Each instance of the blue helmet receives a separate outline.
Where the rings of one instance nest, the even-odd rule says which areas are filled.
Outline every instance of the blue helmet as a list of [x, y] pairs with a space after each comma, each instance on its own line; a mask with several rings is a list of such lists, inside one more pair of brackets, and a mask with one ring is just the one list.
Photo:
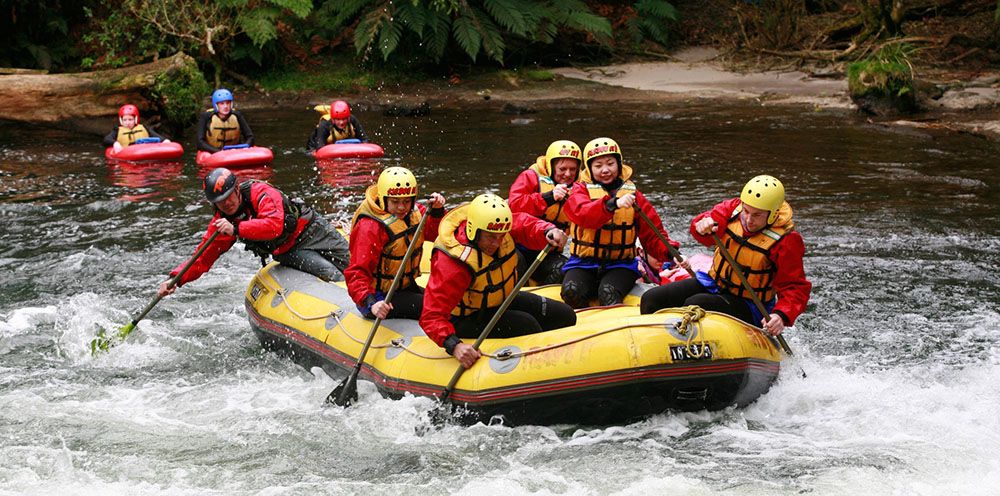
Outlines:
[[225, 101], [234, 101], [233, 95], [231, 91], [227, 89], [222, 88], [214, 91], [212, 95], [212, 100], [213, 108], [218, 112], [218, 108], [217, 103]]

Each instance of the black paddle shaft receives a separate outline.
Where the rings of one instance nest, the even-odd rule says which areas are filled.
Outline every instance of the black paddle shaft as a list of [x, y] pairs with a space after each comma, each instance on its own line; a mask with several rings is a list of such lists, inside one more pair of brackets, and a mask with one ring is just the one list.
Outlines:
[[[650, 218], [636, 204], [635, 210], [665, 246], [669, 254], [673, 258], [679, 263], [684, 261], [684, 257], [682, 257], [678, 250], [671, 245], [669, 241], [654, 224]], [[691, 278], [696, 278], [694, 271], [689, 267], [684, 267]]]

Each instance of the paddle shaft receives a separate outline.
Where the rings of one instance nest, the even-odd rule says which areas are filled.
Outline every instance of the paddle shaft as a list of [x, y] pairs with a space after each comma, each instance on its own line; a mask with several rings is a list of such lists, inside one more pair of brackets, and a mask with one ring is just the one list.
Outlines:
[[[368, 335], [356, 364], [343, 384], [343, 387], [335, 399], [335, 403], [342, 406], [348, 404], [345, 400], [353, 395], [358, 375], [363, 365], [367, 353], [380, 326], [382, 319], [377, 317]], [[419, 222], [414, 235], [408, 246], [401, 263], [396, 273], [385, 298], [384, 303], [390, 303], [396, 291], [417, 244], [423, 242], [422, 233], [427, 220], [430, 215], [431, 206], [429, 206]]]
[[[746, 278], [741, 268], [736, 262], [732, 255], [728, 251], [715, 231], [713, 226], [712, 236], [716, 244], [718, 250], [728, 262], [735, 272], [746, 290], [749, 294], [754, 304], [763, 317], [767, 318], [769, 314], [756, 292]], [[793, 353], [784, 337], [780, 334], [775, 336], [782, 348], [790, 357]]]
[[[181, 269], [170, 281], [168, 288], [173, 288], [177, 283], [213, 242], [220, 232], [216, 230], [208, 239], [184, 265]], [[132, 326], [137, 325], [146, 315], [163, 297], [158, 293], [147, 305], [138, 316], [131, 321]]]
[[[635, 210], [665, 246], [671, 257], [675, 259], [678, 263], [684, 261], [684, 257], [682, 257], [678, 250], [671, 245], [669, 241], [654, 224], [650, 218], [641, 210], [638, 205], [635, 205]], [[691, 278], [696, 278], [694, 271], [689, 267], [685, 267], [685, 269]]]
[[[478, 350], [480, 346], [498, 322], [515, 297], [544, 259], [552, 250], [553, 247], [550, 243], [541, 251], [533, 262], [517, 282], [511, 293], [507, 296], [491, 319], [481, 333], [473, 345], [474, 349]], [[458, 381], [466, 369], [460, 364], [445, 390], [440, 398], [441, 402], [446, 401], [455, 387]]]

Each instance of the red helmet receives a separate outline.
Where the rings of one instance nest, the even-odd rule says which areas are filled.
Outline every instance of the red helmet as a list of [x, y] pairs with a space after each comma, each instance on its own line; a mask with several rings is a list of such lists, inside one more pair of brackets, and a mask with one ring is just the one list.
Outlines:
[[127, 104], [120, 107], [118, 114], [120, 118], [126, 115], [130, 115], [134, 116], [136, 120], [136, 124], [140, 123], [139, 122], [139, 110], [135, 105]]
[[350, 117], [350, 108], [347, 102], [341, 100], [337, 100], [332, 103], [330, 109], [330, 119], [346, 119]]

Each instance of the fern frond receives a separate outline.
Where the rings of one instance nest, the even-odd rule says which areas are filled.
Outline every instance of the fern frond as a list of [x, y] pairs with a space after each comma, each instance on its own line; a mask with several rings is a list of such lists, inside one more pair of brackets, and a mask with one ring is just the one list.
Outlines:
[[663, 20], [676, 21], [679, 15], [677, 9], [670, 3], [664, 0], [640, 0], [635, 3], [634, 8], [639, 15], [639, 19], [643, 19], [648, 16]]
[[462, 15], [453, 20], [452, 27], [455, 39], [458, 44], [473, 61], [475, 61], [480, 50], [482, 38], [479, 32], [476, 28], [474, 21], [467, 15]]
[[528, 24], [519, 8], [520, 7], [516, 2], [509, 0], [484, 0], [483, 7], [498, 24], [514, 34], [521, 36], [526, 36], [528, 32]]
[[394, 18], [394, 22], [403, 24], [421, 38], [429, 17], [435, 14], [425, 7], [419, 6], [409, 2], [402, 2], [397, 5]]
[[379, 42], [379, 47], [383, 56], [383, 60], [388, 60], [389, 55], [396, 49], [402, 34], [402, 23], [392, 20], [390, 20], [384, 23], [380, 31]]
[[312, 0], [267, 0], [272, 4], [278, 7], [289, 10], [299, 18], [304, 18], [312, 12], [313, 6]]
[[430, 28], [430, 38], [424, 37], [428, 52], [435, 61], [439, 62], [443, 56], [451, 35], [452, 20], [448, 14], [444, 12], [434, 12], [428, 20], [428, 25]]
[[277, 8], [263, 7], [261, 8], [253, 9], [241, 14], [238, 21], [240, 26], [255, 45], [260, 47], [277, 38], [277, 32], [275, 21], [280, 12]]
[[363, 54], [362, 59], [366, 60], [375, 41], [377, 35], [385, 23], [391, 23], [391, 14], [389, 10], [393, 2], [387, 1], [383, 5], [368, 12], [360, 21], [355, 29], [354, 36], [354, 43], [358, 54]]

